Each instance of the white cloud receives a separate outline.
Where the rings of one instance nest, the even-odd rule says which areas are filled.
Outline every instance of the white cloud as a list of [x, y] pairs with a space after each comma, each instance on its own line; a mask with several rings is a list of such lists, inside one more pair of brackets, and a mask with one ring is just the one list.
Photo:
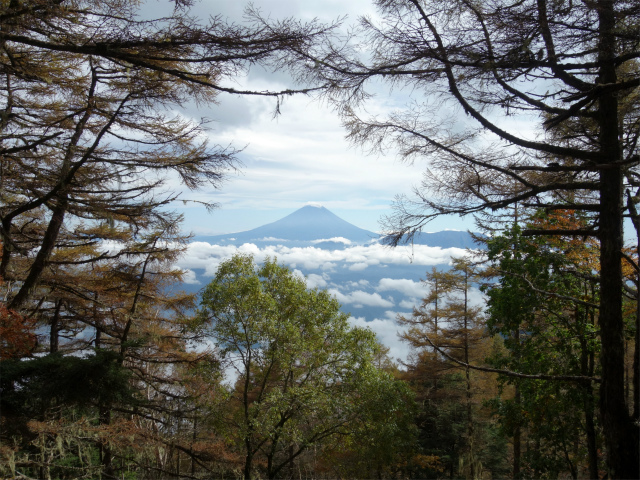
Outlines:
[[399, 316], [407, 317], [411, 315], [411, 312], [401, 312], [389, 310], [388, 310], [384, 312], [384, 314], [386, 319], [395, 321], [398, 317]]
[[407, 300], [402, 300], [399, 304], [400, 307], [404, 309], [409, 309], [414, 310], [412, 309], [416, 306], [416, 302], [415, 301]]
[[[459, 256], [465, 251], [455, 248], [444, 249], [419, 245], [413, 247], [405, 246], [391, 248], [376, 244], [352, 246], [341, 250], [326, 250], [313, 247], [289, 247], [281, 245], [273, 245], [259, 247], [252, 243], [246, 243], [239, 247], [228, 245], [214, 245], [204, 242], [194, 242], [189, 245], [186, 253], [177, 264], [183, 269], [204, 268], [207, 275], [213, 275], [221, 261], [230, 257], [237, 252], [251, 254], [255, 256], [257, 262], [261, 262], [269, 256], [293, 268], [303, 268], [307, 270], [318, 270], [333, 271], [338, 263], [344, 263], [347, 268], [357, 271], [373, 265], [422, 265], [426, 266], [450, 263], [450, 256]], [[382, 290], [412, 291], [414, 296], [422, 296], [425, 292], [419, 292], [419, 282], [399, 280], [400, 281], [381, 283], [377, 289]]]
[[323, 239], [319, 239], [311, 241], [310, 243], [315, 244], [325, 242], [344, 243], [342, 244], [348, 245], [352, 244], [351, 240], [348, 239], [344, 237], [331, 237], [333, 238]]
[[425, 287], [422, 282], [418, 282], [408, 279], [398, 279], [384, 278], [380, 280], [376, 290], [381, 291], [397, 291], [414, 298], [422, 298], [427, 292]]
[[306, 283], [309, 288], [325, 288], [327, 285], [327, 280], [329, 276], [325, 274], [321, 276], [316, 274], [310, 274], [306, 276]]
[[333, 288], [328, 290], [331, 295], [335, 296], [338, 301], [342, 304], [348, 304], [353, 305], [356, 307], [363, 306], [386, 307], [390, 307], [394, 305], [394, 303], [381, 297], [378, 293], [369, 293], [359, 290], [345, 294]]
[[360, 263], [355, 263], [349, 266], [349, 270], [354, 271], [361, 271], [365, 269], [369, 266], [367, 263], [362, 262]]
[[485, 306], [487, 301], [487, 296], [477, 288], [473, 287], [469, 289], [468, 296], [469, 304], [473, 306]]
[[182, 281], [187, 284], [200, 284], [196, 277], [196, 273], [192, 270], [188, 269], [185, 269], [181, 272], [183, 272]]
[[266, 241], [283, 242], [287, 242], [290, 240], [273, 237], [262, 237], [264, 238], [256, 239], [256, 241]]

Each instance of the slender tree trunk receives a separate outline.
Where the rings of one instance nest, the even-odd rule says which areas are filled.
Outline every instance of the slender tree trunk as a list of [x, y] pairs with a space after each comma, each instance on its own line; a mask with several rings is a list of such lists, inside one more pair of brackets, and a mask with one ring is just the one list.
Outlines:
[[[633, 371], [633, 382], [632, 386], [633, 394], [633, 420], [636, 425], [640, 424], [640, 339], [640, 272], [636, 277], [636, 307], [635, 330], [634, 348]], [[638, 241], [637, 248], [638, 261], [640, 264], [640, 232], [637, 232]]]
[[191, 476], [194, 477], [195, 475], [195, 461], [193, 455], [193, 447], [196, 441], [197, 437], [197, 416], [194, 416], [193, 424], [192, 441], [190, 452], [191, 453], [190, 458], [191, 456]]
[[[513, 479], [516, 480], [520, 479], [521, 475], [521, 421], [518, 420], [513, 432]], [[519, 413], [520, 411], [521, 399], [521, 395], [519, 381], [516, 379], [514, 401]]]
[[245, 459], [244, 471], [244, 475], [243, 480], [251, 480], [251, 474], [252, 460], [253, 456], [250, 450], [251, 445], [247, 442], [245, 442], [247, 451]]
[[62, 198], [54, 209], [46, 231], [40, 248], [32, 264], [27, 277], [16, 295], [11, 302], [9, 308], [17, 310], [24, 304], [33, 290], [36, 286], [41, 274], [44, 269], [53, 250], [61, 227], [63, 222], [67, 207], [67, 198]]
[[[292, 460], [289, 464], [289, 478], [293, 479], [294, 477], [294, 461]], [[289, 445], [289, 457], [293, 459], [294, 457], [294, 450], [293, 445]]]
[[475, 480], [476, 476], [475, 468], [474, 443], [474, 428], [472, 412], [472, 396], [469, 363], [469, 338], [468, 334], [469, 330], [468, 320], [468, 267], [465, 267], [464, 274], [464, 323], [464, 360], [466, 365], [465, 370], [466, 385], [467, 429], [468, 446], [469, 478]]
[[[585, 432], [587, 436], [587, 457], [589, 465], [589, 478], [598, 478], [598, 448], [596, 440], [596, 429], [594, 420], [595, 414], [595, 401], [593, 397], [593, 388], [591, 384], [584, 383], [580, 386], [583, 390], [583, 402], [585, 425]], [[583, 334], [580, 339], [580, 347], [581, 351], [580, 358], [580, 373], [585, 376], [592, 377], [594, 373], [595, 365], [595, 359], [593, 351], [589, 349], [585, 335]], [[584, 317], [584, 323], [585, 327], [591, 323], [590, 319], [592, 312], [586, 311]], [[576, 321], [578, 314], [576, 311]], [[586, 327], [582, 330], [586, 332]]]
[[12, 221], [10, 219], [9, 221], [3, 220], [2, 225], [2, 239], [3, 243], [2, 258], [0, 262], [0, 278], [6, 278], [7, 273], [9, 264], [11, 260], [13, 249], [13, 245], [10, 238], [12, 225]]
[[56, 303], [53, 317], [51, 321], [50, 328], [50, 354], [58, 353], [59, 345], [59, 332], [60, 328], [59, 323], [59, 315], [61, 307], [62, 301], [58, 300]]
[[[106, 442], [100, 441], [98, 447], [99, 458], [102, 468], [102, 475], [108, 479], [115, 478], [114, 475], [112, 463], [112, 455], [110, 447]], [[109, 407], [105, 405], [100, 405], [99, 410], [99, 425], [109, 425], [111, 421], [111, 411]], [[96, 331], [95, 347], [98, 351], [101, 347], [101, 331], [98, 327]]]
[[[634, 424], [638, 425], [640, 422], [640, 365], [640, 272], [636, 272], [636, 291], [635, 330], [632, 380], [633, 402], [633, 410], [632, 419]], [[627, 206], [629, 214], [633, 223], [636, 234], [636, 245], [637, 265], [640, 265], [640, 216], [630, 192], [627, 190]], [[640, 187], [635, 192], [636, 197], [640, 196]]]
[[[115, 479], [113, 464], [113, 458], [111, 449], [107, 442], [100, 442], [99, 446], [102, 469], [102, 475], [108, 479]], [[111, 421], [111, 411], [109, 407], [100, 406], [99, 421], [100, 425], [110, 425]]]
[[[436, 340], [438, 337], [438, 314], [439, 316], [438, 307], [439, 294], [438, 287], [438, 279], [439, 278], [435, 277], [434, 290], [435, 290], [434, 321], [434, 333]], [[436, 372], [436, 374], [434, 377], [434, 394], [437, 393], [438, 387], [438, 378], [439, 372]], [[437, 351], [434, 352], [435, 355], [436, 363], [437, 366], [438, 355], [439, 355]]]
[[[638, 428], [633, 425], [625, 403], [624, 390], [624, 347], [622, 305], [622, 283], [621, 252], [623, 247], [622, 210], [622, 172], [620, 166], [611, 165], [621, 160], [618, 126], [618, 100], [615, 92], [609, 91], [600, 96], [599, 113], [600, 145], [604, 160], [610, 167], [600, 171], [601, 192], [599, 221], [601, 250], [600, 255], [600, 278], [601, 290], [599, 318], [602, 349], [601, 355], [602, 379], [600, 394], [600, 407], [607, 455], [609, 474], [612, 478], [628, 479], [639, 478]], [[616, 67], [612, 60], [616, 50], [614, 1], [610, 0], [599, 0], [598, 5], [600, 40], [598, 59], [601, 63], [599, 83], [604, 85], [617, 83]]]
[[[521, 396], [520, 383], [519, 379], [516, 379], [515, 388], [514, 400], [518, 413], [518, 419], [514, 430], [513, 439], [513, 478], [517, 480], [521, 478], [521, 434], [522, 430], [521, 425], [522, 424], [521, 417], [521, 405], [522, 401]], [[520, 360], [520, 326], [519, 323], [513, 333], [513, 336], [515, 341], [516, 349], [514, 353], [518, 361]]]

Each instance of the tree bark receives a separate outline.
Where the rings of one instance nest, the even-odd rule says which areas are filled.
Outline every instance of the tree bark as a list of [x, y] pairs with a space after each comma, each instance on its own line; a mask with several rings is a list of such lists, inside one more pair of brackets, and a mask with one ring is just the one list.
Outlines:
[[[600, 300], [599, 319], [602, 348], [601, 352], [602, 380], [600, 391], [600, 405], [609, 474], [610, 478], [629, 479], [640, 478], [637, 428], [632, 424], [624, 394], [624, 346], [622, 304], [623, 282], [622, 278], [621, 255], [623, 244], [622, 205], [622, 172], [620, 166], [600, 170], [600, 269]], [[599, 57], [601, 64], [599, 84], [614, 84], [618, 81], [614, 60], [616, 51], [614, 4], [612, 0], [600, 0], [598, 4], [600, 34]], [[615, 165], [622, 157], [619, 139], [618, 101], [616, 92], [605, 92], [600, 98], [599, 108], [600, 146], [604, 162]]]
[[[513, 479], [516, 480], [520, 479], [521, 473], [521, 427], [521, 423], [519, 419], [518, 422], [514, 429], [513, 440]], [[519, 409], [521, 404], [521, 395], [519, 386], [519, 382], [516, 382], [515, 403]]]
[[9, 308], [17, 311], [25, 302], [33, 290], [36, 286], [41, 274], [45, 267], [52, 251], [54, 249], [59, 232], [62, 226], [68, 203], [66, 198], [62, 198], [54, 209], [46, 231], [40, 248], [32, 264], [28, 275], [17, 294], [10, 303]]
[[59, 322], [59, 317], [62, 301], [58, 300], [56, 303], [54, 314], [50, 326], [50, 346], [49, 350], [51, 354], [57, 353], [59, 348], [59, 333], [60, 329]]

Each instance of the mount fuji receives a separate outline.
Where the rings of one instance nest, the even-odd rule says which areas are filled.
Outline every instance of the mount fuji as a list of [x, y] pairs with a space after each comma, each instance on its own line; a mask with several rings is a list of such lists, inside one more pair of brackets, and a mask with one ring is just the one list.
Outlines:
[[[381, 239], [380, 234], [360, 228], [342, 219], [322, 206], [307, 205], [279, 220], [247, 231], [230, 234], [213, 236], [198, 236], [193, 240], [230, 245], [241, 245], [248, 242], [263, 246], [267, 244], [283, 243], [289, 246], [302, 246], [310, 243], [322, 249], [343, 248], [347, 245], [376, 243]], [[474, 248], [474, 241], [468, 232], [458, 231], [443, 231], [432, 233], [417, 233], [411, 242], [415, 245], [424, 245], [443, 248]]]

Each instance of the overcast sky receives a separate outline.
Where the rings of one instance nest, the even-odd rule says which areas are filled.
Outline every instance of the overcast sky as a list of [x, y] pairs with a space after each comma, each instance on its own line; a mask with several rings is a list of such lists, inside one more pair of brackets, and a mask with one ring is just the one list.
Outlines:
[[[211, 213], [193, 204], [176, 207], [185, 215], [185, 230], [198, 234], [220, 234], [248, 230], [279, 219], [309, 203], [320, 204], [346, 220], [362, 228], [378, 231], [380, 218], [391, 213], [390, 206], [396, 194], [411, 194], [412, 187], [420, 182], [424, 164], [407, 165], [396, 160], [392, 154], [385, 156], [368, 156], [361, 149], [350, 146], [344, 137], [345, 133], [336, 114], [318, 101], [303, 95], [287, 98], [281, 108], [282, 114], [274, 120], [275, 98], [242, 97], [223, 94], [218, 98], [219, 104], [197, 110], [191, 107], [187, 113], [194, 118], [205, 117], [212, 120], [209, 134], [213, 143], [245, 148], [239, 157], [244, 165], [217, 191], [202, 191], [185, 197], [219, 203], [221, 208]], [[252, 3], [262, 10], [264, 16], [275, 18], [293, 17], [305, 20], [317, 19], [325, 23], [346, 15], [345, 26], [356, 23], [360, 14], [376, 14], [371, 0], [351, 0], [347, 2], [335, 0], [257, 0]], [[191, 11], [203, 18], [219, 14], [233, 21], [241, 21], [243, 10], [250, 2], [222, 0], [203, 0]], [[256, 68], [234, 85], [258, 89], [270, 88], [275, 90], [290, 87], [287, 76], [281, 73], [273, 75]], [[391, 95], [383, 91], [368, 104], [369, 112], [387, 112], [402, 105], [402, 92]], [[467, 229], [473, 225], [470, 220], [463, 221], [456, 217], [431, 223], [428, 230]], [[150, 0], [145, 7], [157, 15], [171, 3], [166, 0]]]

